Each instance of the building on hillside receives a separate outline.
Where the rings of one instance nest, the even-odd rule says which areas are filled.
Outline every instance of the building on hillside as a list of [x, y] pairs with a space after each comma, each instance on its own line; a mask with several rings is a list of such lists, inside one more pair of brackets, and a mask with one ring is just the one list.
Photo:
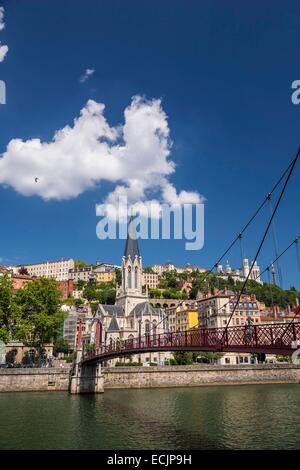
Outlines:
[[182, 267], [183, 272], [190, 272], [188, 273], [197, 272], [204, 272], [207, 270], [204, 268], [199, 266], [193, 265], [189, 263], [187, 263]]
[[69, 280], [59, 281], [60, 296], [62, 300], [65, 300], [69, 298], [69, 297], [73, 297], [74, 287], [74, 283], [72, 279], [67, 279]]
[[22, 289], [29, 283], [38, 278], [27, 275], [17, 274], [13, 274], [11, 278], [12, 280], [12, 286], [14, 291], [16, 291], [20, 289]]
[[40, 263], [24, 265], [20, 265], [11, 267], [13, 270], [14, 274], [18, 274], [21, 268], [25, 268], [27, 271], [29, 276], [52, 278], [58, 281], [68, 280], [69, 276], [69, 270], [74, 268], [74, 260], [70, 259], [66, 260], [62, 259], [57, 261], [48, 261]]
[[190, 294], [190, 293], [192, 289], [192, 281], [190, 280], [180, 280], [179, 283], [179, 285], [181, 292], [185, 292], [186, 294]]
[[74, 283], [78, 283], [76, 282], [81, 281], [87, 282], [95, 279], [95, 276], [94, 271], [92, 266], [83, 266], [85, 267], [80, 267], [76, 268], [74, 267], [69, 269], [69, 274], [68, 272], [69, 279], [73, 280]]
[[[235, 326], [246, 325], [248, 317], [252, 318], [254, 324], [260, 324], [260, 317], [261, 311], [260, 313], [259, 303], [256, 298], [254, 294], [249, 295], [243, 294], [240, 299], [236, 307], [235, 312], [231, 321], [230, 325]], [[236, 294], [231, 297], [229, 306], [230, 308], [230, 312], [232, 312], [235, 305], [237, 298]]]
[[[246, 326], [249, 317], [253, 320], [253, 324], [260, 324], [260, 312], [258, 302], [256, 299], [255, 295], [242, 295], [230, 322], [229, 321], [235, 304], [237, 299], [235, 293], [231, 291], [218, 292], [218, 289], [214, 289], [214, 294], [198, 299], [198, 320], [200, 328], [223, 328], [227, 326]], [[221, 364], [234, 364], [249, 363], [253, 361], [252, 355], [245, 353], [226, 353], [217, 361]]]
[[[244, 281], [248, 275], [250, 270], [249, 260], [244, 257], [241, 268], [232, 269], [227, 259], [225, 270], [220, 263], [217, 267], [216, 271], [219, 276], [224, 279], [232, 278], [235, 281]], [[257, 262], [255, 262], [249, 279], [254, 280], [259, 283], [262, 283], [260, 276], [260, 268], [257, 264]]]
[[96, 282], [99, 284], [110, 282], [116, 283], [116, 277], [115, 268], [102, 265], [101, 266], [97, 266], [94, 270], [94, 274]]
[[6, 274], [6, 276], [7, 274], [10, 278], [12, 274], [12, 270], [9, 269], [9, 267], [0, 266], [0, 277], [1, 277]]
[[96, 263], [96, 268], [100, 268], [104, 270], [111, 270], [120, 269], [121, 267], [121, 266], [111, 263], [104, 262], [97, 260]]
[[179, 267], [170, 262], [168, 262], [163, 265], [157, 264], [156, 264], [152, 266], [151, 267], [154, 273], [158, 274], [160, 276], [167, 272], [171, 272], [175, 271], [178, 275], [184, 272], [194, 272], [196, 271], [201, 272], [205, 272], [205, 269], [199, 266], [191, 265], [190, 263], [186, 263], [183, 267]]
[[260, 324], [260, 314], [259, 303], [254, 294], [250, 295], [243, 294], [240, 299], [238, 304], [235, 308], [237, 297], [236, 293], [226, 290], [222, 292], [217, 289], [214, 289], [214, 294], [198, 299], [198, 305], [199, 323], [203, 327], [219, 328], [228, 326], [228, 321], [234, 308], [236, 309], [231, 319], [229, 326], [239, 326], [246, 325], [248, 317], [252, 318], [254, 324]]
[[93, 280], [100, 284], [108, 282], [115, 282], [116, 278], [115, 270], [114, 265], [106, 263], [97, 262], [96, 267], [91, 266], [87, 266], [75, 268], [69, 270], [69, 278], [73, 280], [75, 284], [79, 281], [89, 282]]
[[155, 289], [158, 287], [159, 283], [159, 277], [157, 273], [145, 272], [145, 270], [142, 274], [142, 286], [146, 286], [149, 289]]
[[183, 302], [176, 307], [167, 308], [166, 312], [166, 316], [168, 320], [168, 330], [171, 332], [188, 331], [186, 330], [194, 329], [198, 327], [198, 313], [197, 306], [195, 305], [189, 307]]
[[82, 299], [83, 297], [83, 289], [73, 289], [73, 298], [76, 299]]
[[159, 276], [161, 276], [162, 275], [164, 271], [163, 269], [163, 265], [156, 264], [150, 267], [152, 268], [152, 269], [154, 273], [155, 273]]

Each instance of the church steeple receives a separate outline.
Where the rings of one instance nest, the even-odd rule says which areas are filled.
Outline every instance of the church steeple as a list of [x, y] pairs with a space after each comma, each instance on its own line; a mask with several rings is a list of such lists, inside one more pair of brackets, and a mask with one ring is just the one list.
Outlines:
[[134, 230], [131, 217], [128, 226], [128, 233], [124, 253], [122, 259], [122, 283], [120, 289], [117, 294], [116, 304], [124, 306], [125, 315], [129, 314], [136, 304], [147, 301], [147, 294], [143, 292], [142, 285], [142, 257], [141, 257], [138, 244]]
[[127, 237], [124, 253], [124, 257], [127, 258], [130, 256], [133, 262], [136, 256], [139, 258], [140, 256], [139, 248], [135, 233], [134, 232], [131, 225], [132, 219], [130, 219], [129, 223], [129, 227]]
[[141, 292], [142, 288], [141, 282], [142, 280], [142, 267], [141, 258], [139, 250], [138, 243], [136, 239], [136, 235], [132, 227], [132, 217], [129, 222], [128, 229], [128, 233], [122, 263], [122, 281], [123, 291], [129, 293], [134, 291], [137, 292]]

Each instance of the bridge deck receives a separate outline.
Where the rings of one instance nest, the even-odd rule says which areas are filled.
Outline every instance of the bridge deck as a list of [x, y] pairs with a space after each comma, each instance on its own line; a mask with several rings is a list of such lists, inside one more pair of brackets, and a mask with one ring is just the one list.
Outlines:
[[235, 352], [254, 353], [264, 353], [282, 355], [291, 355], [300, 345], [300, 323], [280, 324], [275, 324], [248, 326], [239, 326], [224, 328], [213, 328], [183, 331], [184, 332], [157, 334], [130, 339], [113, 341], [108, 345], [102, 345], [96, 351], [84, 354], [82, 363], [86, 363], [100, 362], [119, 357], [126, 356], [148, 352], [187, 351]]

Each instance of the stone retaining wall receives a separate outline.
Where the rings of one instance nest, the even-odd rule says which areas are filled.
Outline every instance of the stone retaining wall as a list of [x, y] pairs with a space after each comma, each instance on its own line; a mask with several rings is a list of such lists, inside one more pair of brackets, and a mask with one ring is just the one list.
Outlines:
[[118, 388], [144, 388], [192, 386], [213, 385], [253, 384], [262, 383], [300, 383], [300, 366], [296, 366], [292, 364], [266, 364], [262, 365], [237, 365], [215, 366], [209, 365], [153, 367], [136, 367], [108, 368], [104, 369], [104, 384], [105, 389]]
[[69, 368], [64, 369], [46, 368], [34, 368], [32, 369], [0, 369], [0, 392], [21, 391], [67, 391], [69, 386]]
[[[125, 367], [103, 368], [102, 372], [104, 376], [104, 389], [125, 388], [143, 388], [178, 387], [212, 385], [254, 384], [263, 383], [300, 383], [300, 367], [292, 364], [265, 364], [263, 365], [236, 365], [218, 366], [206, 365], [151, 367]], [[0, 369], [0, 392], [23, 391], [67, 391], [69, 386], [69, 369]]]

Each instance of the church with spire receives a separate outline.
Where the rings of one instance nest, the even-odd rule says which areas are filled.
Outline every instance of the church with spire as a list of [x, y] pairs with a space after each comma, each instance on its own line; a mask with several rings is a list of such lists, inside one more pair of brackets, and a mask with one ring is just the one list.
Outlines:
[[[117, 289], [115, 305], [99, 304], [96, 317], [100, 319], [102, 327], [102, 343], [108, 345], [110, 342], [118, 339], [123, 340], [130, 339], [141, 336], [150, 336], [164, 332], [166, 328], [164, 317], [164, 310], [155, 308], [149, 303], [148, 292], [143, 290], [142, 281], [142, 259], [137, 240], [134, 234], [129, 227], [124, 253], [122, 258], [121, 275], [121, 284]], [[155, 353], [156, 358], [146, 353], [132, 359], [139, 360], [145, 363], [153, 361], [158, 362], [164, 359], [165, 353]]]

